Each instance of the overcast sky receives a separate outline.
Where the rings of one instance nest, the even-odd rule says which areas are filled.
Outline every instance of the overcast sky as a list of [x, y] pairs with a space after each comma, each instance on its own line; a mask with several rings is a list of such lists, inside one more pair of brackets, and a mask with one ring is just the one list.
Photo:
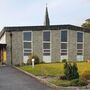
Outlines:
[[79, 26], [86, 20], [84, 19], [90, 18], [90, 0], [0, 0], [0, 30], [5, 26], [26, 26], [43, 25], [44, 21], [45, 11], [46, 3], [48, 4], [48, 8], [50, 20], [51, 25], [52, 24], [70, 24]]

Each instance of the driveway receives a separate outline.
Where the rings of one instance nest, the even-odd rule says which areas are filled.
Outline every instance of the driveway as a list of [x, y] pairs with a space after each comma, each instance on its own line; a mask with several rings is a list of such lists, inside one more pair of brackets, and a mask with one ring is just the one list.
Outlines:
[[3, 66], [2, 69], [0, 67], [0, 90], [56, 90], [52, 88], [51, 88], [44, 84], [43, 84], [37, 80], [19, 71], [11, 67], [7, 66]]

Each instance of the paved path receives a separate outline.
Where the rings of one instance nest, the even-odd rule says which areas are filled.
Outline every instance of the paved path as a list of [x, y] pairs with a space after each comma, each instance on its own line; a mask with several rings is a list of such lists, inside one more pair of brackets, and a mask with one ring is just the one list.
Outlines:
[[26, 75], [23, 73], [11, 67], [4, 66], [3, 68], [2, 66], [2, 71], [0, 68], [0, 90], [56, 90], [54, 89], [53, 89], [41, 83], [35, 79], [31, 77], [30, 77], [27, 75]]

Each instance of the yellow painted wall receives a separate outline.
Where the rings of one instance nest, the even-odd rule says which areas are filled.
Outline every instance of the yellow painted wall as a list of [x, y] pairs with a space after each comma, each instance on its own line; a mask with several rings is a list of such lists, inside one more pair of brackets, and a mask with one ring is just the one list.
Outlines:
[[3, 54], [3, 61], [5, 64], [6, 60], [6, 51], [4, 49]]

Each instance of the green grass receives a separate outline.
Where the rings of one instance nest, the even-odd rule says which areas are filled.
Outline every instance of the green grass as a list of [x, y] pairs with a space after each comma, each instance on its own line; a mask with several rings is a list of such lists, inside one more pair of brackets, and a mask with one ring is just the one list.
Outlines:
[[[53, 64], [39, 64], [34, 66], [36, 67], [32, 68], [29, 64], [28, 66], [24, 66], [20, 67], [22, 69], [33, 74], [37, 76], [59, 76], [64, 74], [63, 70], [64, 71], [63, 69], [64, 65], [63, 63], [55, 63]], [[84, 62], [81, 62], [77, 63], [77, 64], [80, 76], [84, 71], [90, 71], [90, 63]]]
[[65, 87], [70, 86], [70, 81], [68, 80], [54, 80], [50, 82], [58, 86], [64, 86]]
[[45, 76], [43, 75], [54, 76], [59, 76], [63, 74], [63, 64], [59, 63], [61, 64], [56, 63], [58, 64], [39, 64], [34, 66], [36, 67], [32, 68], [31, 66], [25, 66], [19, 67], [22, 69], [35, 75], [40, 75], [43, 76], [41, 75]]

